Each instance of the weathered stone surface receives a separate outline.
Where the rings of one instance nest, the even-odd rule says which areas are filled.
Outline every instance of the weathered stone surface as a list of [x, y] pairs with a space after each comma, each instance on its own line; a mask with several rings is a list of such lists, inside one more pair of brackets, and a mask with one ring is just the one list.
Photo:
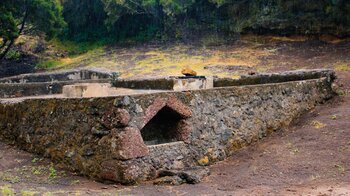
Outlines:
[[152, 119], [165, 105], [166, 107], [167, 102], [167, 98], [156, 98], [150, 106], [146, 109], [144, 117], [144, 125]]
[[176, 128], [176, 139], [179, 141], [184, 141], [186, 143], [190, 143], [190, 136], [192, 128], [191, 128], [190, 124], [185, 120], [183, 119], [179, 121]]
[[63, 86], [68, 85], [79, 83], [109, 83], [111, 77], [111, 73], [101, 71], [93, 70], [72, 70], [68, 71], [47, 73], [40, 73], [26, 74], [10, 77], [0, 79], [0, 98], [10, 98], [15, 97], [30, 96], [52, 94], [58, 94], [62, 93]]
[[103, 124], [106, 128], [111, 129], [121, 127], [127, 127], [130, 120], [130, 116], [128, 111], [124, 109], [116, 108], [118, 109], [113, 108], [104, 114], [101, 119], [101, 124]]
[[190, 108], [179, 101], [176, 97], [172, 96], [167, 100], [167, 101], [166, 105], [170, 108], [178, 113], [183, 118], [187, 118], [191, 117], [192, 113]]
[[153, 184], [158, 185], [180, 185], [186, 182], [185, 180], [176, 175], [174, 176], [166, 176], [156, 179], [153, 183]]
[[210, 175], [210, 172], [208, 168], [207, 168], [201, 167], [203, 168], [196, 168], [184, 171], [183, 172], [179, 172], [178, 175], [179, 176], [187, 182], [185, 183], [191, 184], [195, 184], [200, 183], [203, 179], [204, 178]]
[[[121, 162], [123, 161], [113, 160], [109, 160], [104, 162], [101, 164], [101, 171], [98, 175], [99, 178], [102, 179], [110, 181], [119, 182], [123, 184], [134, 184], [138, 182], [143, 180], [152, 179], [156, 177], [156, 172], [154, 168], [152, 167], [144, 167], [140, 165], [136, 164], [133, 164], [127, 161]], [[144, 175], [146, 172], [147, 176]]]
[[106, 130], [101, 127], [102, 126], [97, 125], [97, 126], [92, 127], [91, 132], [93, 135], [102, 136], [107, 135], [111, 132], [108, 130]]
[[118, 101], [113, 104], [116, 106], [129, 106], [131, 103], [130, 97], [129, 96], [125, 96], [120, 100], [119, 101], [115, 100], [116, 101]]
[[144, 124], [145, 124], [151, 120], [162, 108], [166, 106], [173, 110], [177, 113], [183, 118], [187, 118], [191, 117], [192, 113], [189, 107], [180, 102], [176, 97], [172, 96], [169, 98], [163, 98], [157, 97], [153, 102], [146, 110], [144, 118]]
[[195, 167], [192, 169], [181, 171], [174, 171], [168, 170], [160, 171], [158, 175], [159, 178], [153, 183], [157, 184], [165, 184], [178, 185], [183, 183], [194, 184], [201, 183], [202, 179], [210, 175], [210, 172], [208, 168], [200, 167]]
[[147, 147], [144, 143], [139, 130], [135, 128], [131, 127], [126, 127], [124, 130], [118, 133], [117, 141], [116, 142], [118, 146], [117, 147], [118, 151], [117, 154], [117, 158], [125, 160], [146, 156], [150, 153]]

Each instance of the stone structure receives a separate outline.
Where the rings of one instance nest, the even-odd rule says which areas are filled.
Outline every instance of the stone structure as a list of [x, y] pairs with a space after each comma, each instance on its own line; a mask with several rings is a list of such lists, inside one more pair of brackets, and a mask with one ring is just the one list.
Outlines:
[[333, 93], [331, 87], [334, 77], [334, 72], [329, 70], [317, 70], [313, 71], [290, 72], [279, 74], [246, 76], [238, 80], [216, 78], [213, 83], [214, 88], [198, 90], [164, 92], [136, 95], [92, 98], [30, 99], [14, 103], [8, 102], [0, 104], [0, 137], [28, 151], [44, 155], [58, 162], [64, 163], [69, 168], [80, 172], [85, 175], [102, 180], [110, 180], [127, 184], [176, 174], [188, 182], [198, 182], [198, 179], [181, 171], [208, 165], [226, 158], [238, 149], [264, 137], [269, 133], [288, 125], [291, 121], [316, 104], [332, 97]]
[[73, 70], [69, 71], [48, 73], [27, 74], [5, 78], [0, 79], [0, 98], [8, 98], [28, 96], [46, 95], [53, 94], [61, 94], [62, 92], [63, 86], [68, 85], [79, 83], [108, 83], [113, 78], [113, 74], [111, 73], [94, 70]]

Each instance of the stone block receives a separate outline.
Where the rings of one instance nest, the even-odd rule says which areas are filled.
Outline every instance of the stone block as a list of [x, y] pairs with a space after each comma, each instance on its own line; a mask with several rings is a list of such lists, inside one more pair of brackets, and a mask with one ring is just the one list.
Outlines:
[[118, 108], [119, 109], [112, 109], [104, 114], [101, 119], [101, 124], [103, 124], [106, 128], [111, 129], [121, 127], [127, 127], [130, 120], [130, 116], [128, 111], [127, 110]]
[[149, 153], [149, 151], [147, 147], [144, 143], [141, 135], [139, 130], [136, 128], [130, 127], [126, 127], [124, 130], [118, 133], [116, 142], [118, 145], [116, 155], [118, 159], [126, 160], [141, 157], [147, 156]]

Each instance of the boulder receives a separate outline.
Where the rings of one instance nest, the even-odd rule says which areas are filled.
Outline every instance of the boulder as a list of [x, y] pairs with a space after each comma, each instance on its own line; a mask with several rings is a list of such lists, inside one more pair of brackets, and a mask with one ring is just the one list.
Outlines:
[[193, 70], [189, 68], [185, 68], [181, 70], [183, 71], [181, 73], [186, 76], [197, 76], [197, 72], [196, 72]]

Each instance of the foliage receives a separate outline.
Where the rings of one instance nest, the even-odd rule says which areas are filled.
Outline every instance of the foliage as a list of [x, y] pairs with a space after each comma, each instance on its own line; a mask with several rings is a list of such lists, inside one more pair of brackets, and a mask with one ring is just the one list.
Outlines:
[[15, 40], [22, 33], [25, 28], [32, 31], [40, 31], [46, 33], [47, 37], [50, 38], [54, 37], [65, 24], [63, 19], [61, 16], [62, 9], [61, 5], [58, 0], [2, 0], [0, 6], [0, 41], [1, 39], [0, 48], [0, 60], [4, 58], [9, 51]]
[[[32, 30], [39, 30], [47, 34], [49, 39], [59, 34], [60, 43], [67, 44], [67, 48], [75, 48], [69, 54], [79, 54], [88, 50], [95, 41], [98, 45], [118, 41], [122, 42], [172, 39], [194, 40], [207, 35], [217, 38], [234, 39], [237, 34], [244, 33], [275, 34], [290, 35], [295, 34], [310, 35], [331, 34], [339, 36], [350, 36], [350, 0], [295, 0], [291, 1], [273, 0], [1, 0], [0, 7], [0, 54], [8, 51], [14, 40], [20, 35], [24, 28]], [[63, 33], [59, 33], [66, 22], [67, 25]], [[78, 43], [78, 47], [70, 47]]]
[[68, 36], [76, 41], [100, 40], [108, 37], [111, 39], [119, 41], [131, 38], [139, 41], [143, 41], [156, 38], [181, 38], [191, 36], [196, 37], [206, 32], [211, 33], [229, 35], [237, 33], [256, 32], [254, 33], [289, 34], [332, 34], [341, 36], [350, 35], [350, 2], [346, 0], [296, 0], [292, 1], [272, 0], [254, 0], [250, 1], [246, 0], [65, 0], [63, 4], [64, 6], [64, 15], [68, 25]]
[[65, 33], [65, 37], [67, 37], [71, 39], [79, 42], [84, 41], [92, 41], [100, 39], [106, 35], [107, 30], [104, 22], [107, 16], [104, 10], [104, 6], [101, 0], [67, 0], [63, 2], [64, 9], [63, 12], [63, 16], [67, 24], [67, 28]]

